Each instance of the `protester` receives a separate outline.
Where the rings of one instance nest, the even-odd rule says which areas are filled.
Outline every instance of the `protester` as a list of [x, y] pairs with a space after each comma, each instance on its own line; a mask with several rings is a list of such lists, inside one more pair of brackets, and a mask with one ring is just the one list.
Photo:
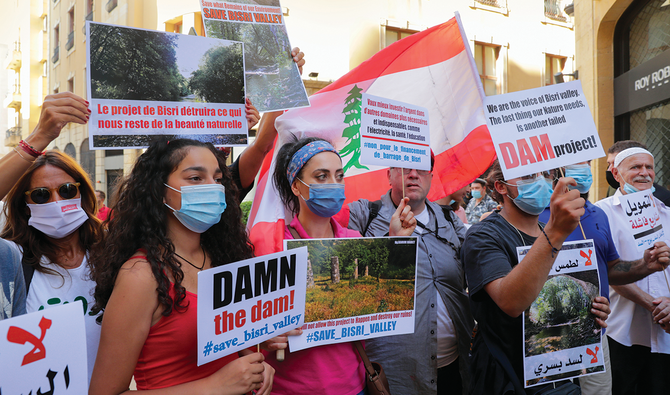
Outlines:
[[360, 231], [365, 236], [382, 236], [387, 234], [397, 206], [403, 201], [403, 188], [417, 226], [411, 234], [419, 238], [419, 249], [417, 265], [415, 311], [415, 333], [371, 339], [366, 341], [366, 349], [370, 360], [380, 362], [386, 373], [393, 394], [454, 394], [467, 393], [469, 385], [468, 354], [473, 323], [465, 288], [463, 267], [458, 258], [458, 253], [465, 230], [463, 224], [452, 211], [444, 212], [439, 205], [425, 200], [431, 186], [433, 157], [430, 170], [419, 170], [391, 168], [386, 171], [392, 188], [375, 203], [363, 199], [349, 204], [350, 214], [349, 228]]
[[90, 378], [98, 344], [100, 329], [90, 311], [93, 300], [92, 292], [94, 284], [89, 278], [88, 252], [92, 245], [102, 237], [102, 230], [99, 222], [94, 216], [96, 205], [94, 191], [85, 171], [70, 157], [55, 151], [43, 151], [49, 143], [59, 135], [62, 128], [69, 122], [86, 124], [90, 112], [86, 101], [70, 93], [62, 93], [46, 97], [42, 107], [39, 121], [33, 133], [0, 160], [0, 198], [5, 196], [7, 221], [0, 237], [12, 242], [12, 247], [21, 257], [26, 285], [26, 311], [31, 312], [78, 301], [82, 301], [86, 333], [86, 346], [89, 364], [87, 373]]
[[7, 241], [0, 239], [0, 320], [27, 313], [26, 312], [26, 289], [20, 257]]
[[221, 393], [240, 394], [255, 390], [260, 394], [268, 394], [271, 390], [273, 369], [264, 363], [262, 354], [245, 350], [240, 358], [231, 355], [197, 367], [197, 275], [199, 271], [252, 257], [252, 249], [241, 222], [241, 213], [236, 197], [237, 191], [222, 157], [212, 145], [192, 140], [181, 140], [155, 142], [138, 159], [130, 174], [119, 186], [107, 237], [96, 246], [92, 259], [96, 283], [94, 312], [104, 311], [99, 355], [96, 361], [89, 394], [117, 394], [126, 391], [134, 374], [138, 390], [166, 388], [183, 393], [205, 393], [216, 390]]
[[448, 208], [452, 210], [456, 215], [464, 224], [468, 224], [464, 208], [463, 209], [464, 202], [464, 198], [471, 185], [467, 185], [462, 188], [443, 198], [433, 202], [439, 205], [443, 208]]
[[480, 217], [485, 213], [490, 212], [496, 209], [497, 203], [487, 194], [486, 181], [480, 178], [471, 183], [470, 190], [472, 195], [472, 199], [469, 202], [465, 210], [468, 223], [472, 225], [480, 221]]
[[[588, 193], [592, 183], [591, 168], [589, 162], [582, 162], [564, 167], [564, 176], [573, 178], [577, 186], [570, 186], [570, 189], [577, 189], [585, 201], [584, 214], [580, 219], [580, 224], [566, 239], [566, 241], [575, 241], [587, 239], [593, 239], [596, 254], [600, 283], [600, 295], [609, 299], [609, 283], [616, 284], [624, 284], [633, 282], [649, 274], [664, 268], [661, 262], [666, 266], [669, 260], [668, 256], [670, 249], [663, 243], [659, 243], [653, 254], [656, 259], [652, 260], [651, 250], [641, 259], [632, 262], [620, 260], [610, 229], [608, 218], [602, 210], [588, 201]], [[612, 378], [609, 349], [607, 339], [603, 338], [602, 349], [605, 365], [605, 372], [580, 377], [579, 381], [581, 389], [583, 395], [608, 395], [612, 393]], [[550, 210], [548, 206], [539, 216], [540, 221], [546, 223], [550, 217]], [[555, 171], [553, 175], [557, 176], [561, 172]], [[601, 334], [605, 334], [604, 327]]]
[[97, 211], [96, 216], [99, 220], [103, 221], [107, 220], [110, 214], [110, 209], [104, 204], [106, 196], [104, 192], [99, 190], [95, 190], [97, 205]]
[[[331, 217], [340, 211], [345, 198], [344, 191], [344, 173], [341, 160], [337, 151], [332, 145], [323, 139], [311, 137], [284, 144], [277, 154], [273, 180], [285, 208], [294, 216], [284, 233], [284, 239], [294, 239], [360, 237], [360, 233], [343, 227]], [[273, 394], [334, 394], [349, 395], [364, 394], [365, 382], [365, 368], [352, 343], [341, 343], [315, 347], [295, 352], [285, 352], [285, 360], [281, 362], [277, 361], [275, 351], [266, 354], [267, 362], [276, 369], [276, 373], [273, 388]], [[288, 336], [301, 335], [303, 330], [297, 329], [267, 342], [264, 346], [270, 351], [287, 348]]]
[[[667, 284], [667, 277], [670, 270], [666, 268], [663, 273], [654, 273], [632, 284], [611, 287], [610, 294], [612, 313], [608, 335], [611, 359], [613, 383], [613, 394], [665, 394], [670, 386], [670, 379], [665, 368], [670, 365], [670, 335], [664, 331], [670, 321], [670, 290]], [[653, 155], [644, 148], [636, 147], [622, 150], [615, 157], [611, 167], [612, 176], [619, 183], [619, 187], [614, 195], [596, 203], [606, 214], [612, 227], [613, 240], [622, 259], [631, 260], [639, 259], [642, 253], [638, 252], [636, 241], [630, 233], [629, 218], [620, 200], [622, 196], [640, 191], [652, 189], [655, 176]], [[670, 224], [670, 210], [659, 199], [653, 198], [659, 213], [661, 223]]]
[[[472, 226], [468, 231], [461, 254], [464, 264], [474, 318], [478, 323], [478, 329], [473, 340], [471, 364], [473, 376], [471, 394], [533, 394], [540, 390], [546, 389], [547, 385], [523, 389], [523, 332], [522, 313], [529, 308], [542, 289], [562, 244], [577, 226], [579, 218], [584, 214], [584, 201], [577, 190], [568, 191], [568, 186], [577, 184], [572, 178], [560, 178], [552, 194], [552, 180], [548, 174], [542, 173], [506, 180], [496, 160], [488, 177], [488, 184], [496, 201], [502, 204], [502, 211], [491, 214], [486, 220]], [[592, 313], [600, 327], [606, 327], [605, 321], [609, 313], [608, 299], [598, 295], [593, 303]], [[550, 202], [551, 215], [545, 227], [538, 222], [538, 216]], [[518, 262], [516, 249], [520, 246], [532, 246], [522, 262]]]
[[[647, 149], [646, 145], [634, 140], [623, 140], [615, 143], [608, 149], [607, 160], [608, 167], [606, 173], [606, 179], [608, 183], [613, 189], [615, 191], [619, 188], [619, 184], [612, 174], [612, 169], [614, 160], [617, 154], [625, 149], [637, 147]], [[654, 190], [653, 193], [656, 198], [663, 202], [666, 206], [670, 207], [670, 191], [657, 183], [653, 183]]]

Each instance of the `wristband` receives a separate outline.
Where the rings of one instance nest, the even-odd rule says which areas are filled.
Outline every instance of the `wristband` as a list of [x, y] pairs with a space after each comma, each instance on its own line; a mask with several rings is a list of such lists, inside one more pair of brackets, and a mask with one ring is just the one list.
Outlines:
[[27, 153], [32, 156], [36, 158], [45, 153], [45, 151], [40, 152], [30, 145], [23, 140], [19, 141], [19, 146]]

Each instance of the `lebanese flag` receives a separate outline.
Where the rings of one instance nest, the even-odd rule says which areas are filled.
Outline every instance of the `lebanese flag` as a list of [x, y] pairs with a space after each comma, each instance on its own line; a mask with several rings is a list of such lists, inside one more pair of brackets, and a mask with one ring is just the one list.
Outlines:
[[[358, 159], [360, 152], [360, 124], [361, 92], [425, 107], [429, 110], [430, 143], [435, 155], [434, 175], [428, 199], [432, 201], [442, 198], [466, 185], [484, 172], [492, 163], [496, 155], [486, 124], [483, 109], [483, 88], [458, 15], [445, 23], [407, 37], [387, 47], [333, 83], [310, 97], [311, 107], [290, 110], [277, 119], [275, 125], [278, 131], [277, 148], [294, 135], [299, 138], [311, 136], [321, 137], [331, 142], [341, 153], [346, 176], [345, 191], [347, 199], [341, 212], [335, 218], [346, 227], [349, 219], [347, 203], [360, 199], [378, 200], [389, 188], [386, 168], [359, 164]], [[256, 249], [256, 256], [281, 251], [285, 224], [292, 219], [283, 206], [272, 181], [275, 152], [267, 157], [262, 167], [254, 201], [249, 218], [250, 238]]]

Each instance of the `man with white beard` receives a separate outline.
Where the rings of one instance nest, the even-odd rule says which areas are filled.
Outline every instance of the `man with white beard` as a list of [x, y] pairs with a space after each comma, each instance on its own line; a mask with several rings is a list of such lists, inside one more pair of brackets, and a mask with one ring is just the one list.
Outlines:
[[[670, 271], [667, 267], [663, 272], [656, 272], [632, 284], [610, 287], [610, 302], [611, 312], [608, 322], [607, 334], [609, 341], [613, 382], [613, 394], [666, 394], [670, 385], [670, 376], [666, 372], [670, 362], [670, 335], [664, 331], [670, 329], [670, 288], [666, 279]], [[596, 203], [608, 216], [613, 239], [622, 260], [631, 261], [638, 260], [643, 253], [637, 250], [636, 242], [628, 230], [629, 220], [620, 201], [621, 196], [644, 190], [652, 189], [655, 176], [653, 155], [645, 149], [637, 147], [623, 150], [617, 154], [613, 164], [612, 174], [620, 186], [614, 195]], [[659, 199], [653, 198], [658, 208], [662, 224], [670, 225], [670, 210]]]

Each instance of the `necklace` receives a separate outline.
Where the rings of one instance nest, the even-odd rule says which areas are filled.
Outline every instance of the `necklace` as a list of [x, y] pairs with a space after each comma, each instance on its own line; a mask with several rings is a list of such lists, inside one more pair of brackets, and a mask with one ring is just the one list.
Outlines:
[[525, 240], [520, 232], [517, 227], [512, 224], [501, 214], [500, 213], [500, 217], [502, 217], [508, 224], [514, 228], [521, 239], [524, 246], [525, 247], [526, 245]]
[[203, 247], [201, 246], [203, 253], [203, 262], [201, 267], [198, 267], [192, 263], [191, 262], [175, 252], [174, 254], [193, 267], [201, 271], [202, 271], [205, 265], [206, 261], [206, 255]]

